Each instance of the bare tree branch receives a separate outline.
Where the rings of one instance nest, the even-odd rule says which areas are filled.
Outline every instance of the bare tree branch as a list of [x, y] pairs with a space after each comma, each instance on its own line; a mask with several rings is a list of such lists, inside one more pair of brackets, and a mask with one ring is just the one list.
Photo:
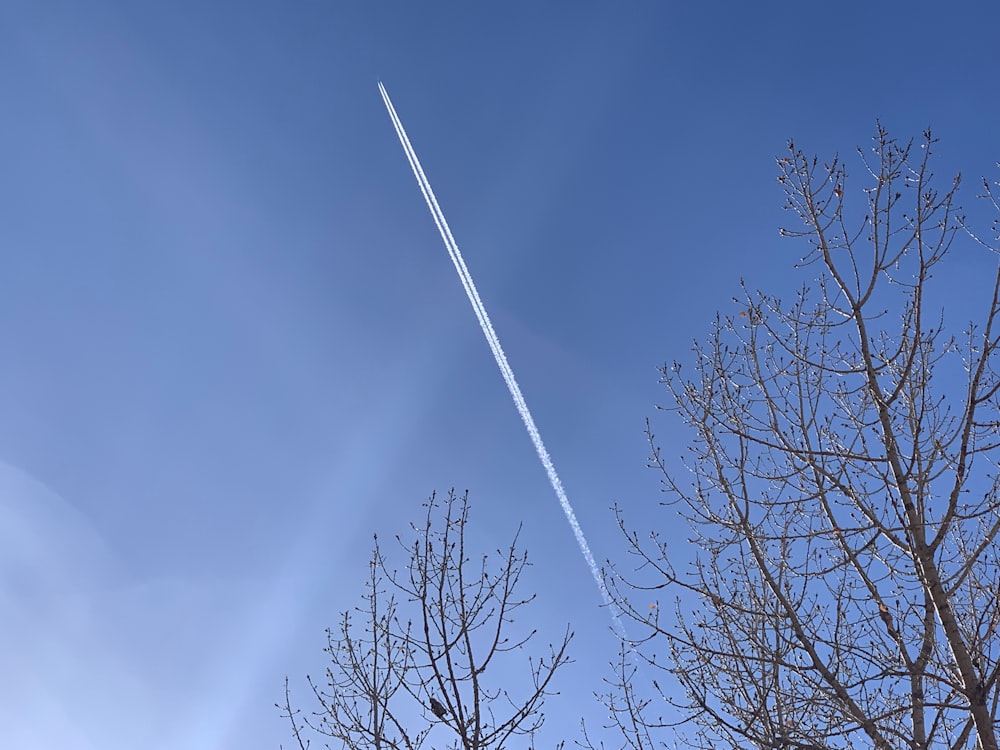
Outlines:
[[424, 746], [436, 724], [446, 727], [451, 736], [449, 747], [465, 750], [501, 749], [512, 737], [533, 736], [543, 723], [542, 708], [555, 673], [570, 661], [566, 653], [573, 634], [567, 629], [560, 640], [541, 657], [528, 656], [523, 684], [498, 686], [486, 672], [498, 658], [524, 650], [536, 631], [515, 628], [515, 615], [535, 597], [517, 594], [521, 574], [529, 561], [514, 539], [507, 549], [474, 558], [465, 546], [469, 512], [468, 496], [451, 492], [442, 504], [433, 496], [427, 501], [424, 523], [413, 527], [413, 541], [396, 540], [409, 560], [403, 571], [394, 568], [376, 539], [363, 607], [343, 614], [337, 632], [328, 631], [326, 683], [321, 686], [309, 679], [318, 707], [311, 718], [300, 718], [287, 693], [283, 713], [290, 721], [294, 738], [301, 750], [307, 748], [306, 731], [339, 740], [341, 747], [416, 750]]
[[[1000, 257], [986, 257], [983, 315], [959, 337], [945, 332], [944, 313], [932, 307], [934, 268], [946, 258], [965, 223], [957, 207], [958, 178], [939, 187], [929, 168], [935, 140], [928, 131], [917, 143], [898, 143], [879, 125], [871, 155], [862, 153], [865, 176], [863, 217], [855, 220], [847, 170], [839, 158], [822, 164], [790, 143], [778, 174], [798, 226], [781, 232], [810, 243], [801, 265], [818, 270], [818, 279], [786, 305], [780, 299], [744, 288], [738, 315], [717, 317], [708, 340], [694, 344], [694, 374], [685, 378], [678, 363], [661, 371], [676, 412], [695, 436], [678, 474], [662, 454], [650, 429], [651, 465], [661, 472], [669, 505], [688, 520], [698, 552], [690, 567], [675, 568], [676, 555], [656, 534], [643, 540], [618, 517], [636, 565], [631, 573], [620, 564], [607, 581], [618, 606], [647, 630], [632, 644], [667, 690], [655, 690], [675, 711], [693, 748], [997, 748], [998, 673], [1000, 475], [997, 471], [1000, 379], [995, 354], [1000, 341]], [[621, 672], [606, 701], [628, 713], [639, 748], [649, 746], [648, 730], [665, 725], [635, 693], [634, 682]], [[674, 618], [634, 601], [651, 591], [674, 592]]]

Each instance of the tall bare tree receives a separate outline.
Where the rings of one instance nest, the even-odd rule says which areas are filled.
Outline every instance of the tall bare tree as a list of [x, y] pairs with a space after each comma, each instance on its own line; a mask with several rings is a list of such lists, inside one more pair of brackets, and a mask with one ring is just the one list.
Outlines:
[[[839, 158], [824, 164], [794, 146], [777, 162], [789, 209], [801, 221], [783, 235], [807, 239], [812, 248], [802, 261], [816, 279], [790, 302], [745, 288], [732, 315], [718, 316], [707, 340], [695, 344], [691, 375], [678, 364], [663, 367], [663, 380], [692, 440], [677, 472], [649, 431], [653, 464], [661, 472], [668, 505], [686, 518], [698, 553], [693, 557], [656, 535], [645, 539], [622, 524], [638, 565], [619, 565], [609, 582], [619, 605], [644, 630], [618, 673], [609, 707], [629, 746], [649, 747], [657, 729], [677, 721], [684, 744], [701, 748], [997, 748], [1000, 590], [1000, 494], [997, 348], [1000, 343], [1000, 261], [996, 236], [964, 259], [971, 275], [961, 288], [940, 289], [932, 278], [958, 238], [968, 237], [956, 204], [959, 178], [938, 186], [929, 169], [934, 140], [929, 132], [915, 143], [896, 142], [879, 126], [872, 153], [861, 152], [863, 192], [850, 193], [847, 170]], [[942, 308], [948, 294], [979, 294], [980, 317], [963, 329], [949, 329]], [[996, 209], [995, 193], [986, 182], [986, 196]], [[629, 667], [639, 653], [649, 666]], [[654, 595], [669, 608], [648, 607]]]
[[543, 655], [524, 658], [523, 680], [513, 680], [509, 654], [523, 651], [537, 631], [515, 625], [515, 615], [535, 598], [518, 593], [520, 577], [528, 563], [526, 553], [517, 547], [517, 535], [507, 549], [476, 557], [465, 545], [469, 510], [468, 496], [451, 493], [443, 503], [431, 496], [422, 525], [414, 525], [412, 541], [396, 540], [410, 559], [402, 570], [395, 569], [376, 539], [363, 606], [343, 613], [337, 630], [327, 630], [329, 663], [324, 681], [309, 680], [317, 708], [306, 714], [292, 707], [287, 681], [284, 711], [300, 750], [306, 750], [313, 735], [335, 740], [340, 747], [416, 750], [435, 736], [434, 745], [469, 750], [504, 747], [514, 737], [534, 735], [543, 723], [542, 707], [555, 673], [568, 662], [567, 649], [572, 636], [569, 630]]

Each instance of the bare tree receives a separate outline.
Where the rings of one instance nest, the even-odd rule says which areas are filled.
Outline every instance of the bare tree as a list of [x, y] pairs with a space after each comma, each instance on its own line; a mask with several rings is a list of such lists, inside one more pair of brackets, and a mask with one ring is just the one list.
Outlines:
[[[782, 235], [809, 239], [811, 249], [802, 262], [819, 276], [789, 303], [745, 287], [733, 315], [717, 317], [709, 338], [695, 345], [692, 375], [675, 363], [661, 371], [677, 412], [693, 439], [676, 472], [647, 427], [654, 467], [661, 471], [669, 505], [687, 519], [697, 551], [693, 559], [658, 536], [642, 538], [619, 519], [638, 565], [620, 566], [608, 582], [620, 607], [644, 628], [633, 647], [646, 663], [634, 674], [625, 666], [613, 683], [612, 715], [630, 747], [650, 747], [650, 731], [677, 722], [686, 745], [703, 748], [996, 748], [1000, 673], [998, 532], [1000, 525], [997, 347], [1000, 343], [1000, 257], [980, 251], [962, 295], [980, 293], [981, 317], [961, 332], [948, 333], [942, 308], [946, 293], [931, 279], [965, 227], [956, 202], [959, 178], [938, 188], [928, 166], [935, 141], [928, 132], [916, 143], [897, 143], [879, 126], [872, 153], [862, 153], [864, 193], [848, 194], [848, 172], [838, 158], [823, 165], [791, 144], [778, 163], [788, 207], [802, 222]], [[670, 591], [667, 612], [648, 602]], [[653, 675], [652, 699], [636, 697]], [[997, 238], [979, 242], [997, 253]]]
[[[517, 593], [521, 575], [528, 563], [526, 553], [517, 548], [517, 535], [507, 549], [476, 558], [465, 546], [469, 509], [468, 496], [451, 493], [442, 504], [433, 495], [426, 504], [424, 524], [413, 527], [413, 541], [396, 540], [410, 558], [402, 572], [393, 567], [376, 540], [363, 606], [343, 613], [337, 631], [327, 631], [329, 663], [323, 684], [308, 679], [319, 708], [309, 716], [292, 707], [287, 681], [285, 706], [279, 706], [290, 721], [294, 738], [301, 750], [308, 748], [311, 733], [336, 740], [340, 747], [415, 750], [423, 746], [437, 724], [445, 729], [449, 747], [473, 750], [504, 747], [513, 736], [533, 736], [543, 723], [542, 706], [555, 673], [568, 662], [567, 648], [573, 635], [568, 631], [544, 656], [527, 658], [521, 684], [511, 684], [511, 669], [504, 656], [524, 649], [536, 630], [515, 627], [515, 614], [535, 598]], [[503, 686], [490, 674], [504, 677]]]

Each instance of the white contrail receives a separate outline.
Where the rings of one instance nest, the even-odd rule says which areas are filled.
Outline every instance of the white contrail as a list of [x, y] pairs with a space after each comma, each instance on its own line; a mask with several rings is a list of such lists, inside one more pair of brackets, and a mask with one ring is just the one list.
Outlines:
[[615, 605], [610, 596], [583, 532], [527, 405], [466, 264], [426, 176], [383, 84], [379, 82], [378, 86], [391, 119], [426, 202], [472, 306], [501, 373], [557, 497], [604, 602], [609, 608], [614, 626], [620, 635], [624, 636], [624, 629]]

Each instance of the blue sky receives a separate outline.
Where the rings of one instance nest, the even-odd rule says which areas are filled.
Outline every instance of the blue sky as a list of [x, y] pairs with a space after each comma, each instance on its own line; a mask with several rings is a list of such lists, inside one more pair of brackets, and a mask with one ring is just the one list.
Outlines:
[[362, 592], [372, 534], [402, 532], [430, 491], [471, 489], [476, 540], [488, 549], [505, 543], [523, 521], [538, 628], [555, 639], [568, 621], [577, 632], [576, 659], [548, 713], [554, 736], [572, 739], [614, 651], [605, 612], [409, 171], [375, 85], [384, 80], [446, 213], [595, 554], [613, 558], [623, 549], [608, 506], [618, 502], [636, 528], [682, 531], [659, 502], [642, 432], [646, 416], [667, 447], [683, 445], [684, 434], [654, 407], [664, 401], [656, 366], [686, 356], [717, 310], [730, 313], [739, 282], [787, 295], [809, 277], [792, 266], [806, 248], [778, 237], [782, 199], [773, 162], [789, 138], [827, 157], [839, 151], [860, 175], [853, 147], [868, 144], [876, 118], [904, 139], [929, 126], [940, 136], [938, 174], [966, 173], [965, 204], [972, 204], [980, 175], [996, 177], [1000, 9], [983, 3], [735, 3], [73, 2], [0, 3], [0, 250], [0, 513], [0, 613], [6, 636], [0, 650], [0, 745], [23, 748], [232, 748], [288, 746], [288, 729], [274, 709], [286, 673], [296, 682], [323, 669], [323, 632]]

